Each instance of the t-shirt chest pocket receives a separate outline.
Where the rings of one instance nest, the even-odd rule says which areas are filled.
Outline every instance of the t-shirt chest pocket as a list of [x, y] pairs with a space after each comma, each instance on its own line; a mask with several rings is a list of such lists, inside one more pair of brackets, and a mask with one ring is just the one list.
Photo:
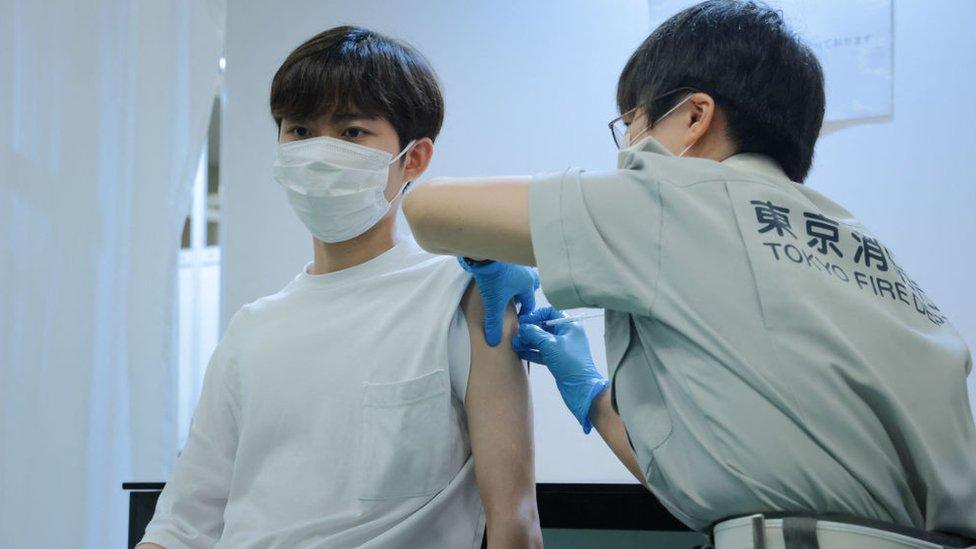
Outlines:
[[359, 454], [359, 500], [377, 500], [423, 496], [436, 493], [449, 483], [451, 475], [449, 467], [451, 453], [457, 434], [452, 427], [451, 412], [450, 379], [447, 370], [438, 370], [425, 375], [400, 382], [376, 384], [368, 383], [363, 386], [362, 419]]

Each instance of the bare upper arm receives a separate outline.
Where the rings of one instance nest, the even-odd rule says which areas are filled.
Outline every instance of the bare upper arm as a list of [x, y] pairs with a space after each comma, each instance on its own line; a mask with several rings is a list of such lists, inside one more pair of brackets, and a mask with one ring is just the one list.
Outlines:
[[404, 199], [403, 210], [418, 243], [427, 250], [436, 253], [497, 260], [526, 265], [535, 265], [529, 222], [528, 199], [529, 177], [496, 177], [492, 178], [457, 178], [432, 180], [414, 189]]
[[462, 306], [469, 329], [471, 344], [471, 363], [465, 405], [476, 476], [488, 518], [490, 530], [492, 520], [524, 519], [537, 522], [535, 489], [532, 415], [527, 373], [523, 365], [509, 344], [511, 337], [517, 329], [517, 320], [512, 308], [506, 316], [502, 343], [494, 347], [487, 346], [483, 336], [483, 313], [479, 294], [472, 283], [462, 299]]

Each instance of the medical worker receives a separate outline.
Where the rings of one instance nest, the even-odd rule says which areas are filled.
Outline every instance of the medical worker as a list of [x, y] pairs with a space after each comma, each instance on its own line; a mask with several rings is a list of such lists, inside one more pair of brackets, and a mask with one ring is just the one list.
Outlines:
[[[618, 80], [617, 101], [621, 116], [609, 124], [619, 150], [617, 170], [594, 172], [571, 169], [545, 176], [435, 180], [408, 195], [404, 210], [419, 243], [429, 251], [462, 256], [478, 282], [486, 305], [498, 310], [512, 298], [522, 302], [537, 282], [529, 266], [538, 265], [542, 288], [551, 303], [560, 308], [593, 307], [605, 309], [609, 383], [594, 367], [582, 328], [572, 323], [546, 327], [559, 311], [524, 309], [517, 347], [523, 357], [547, 364], [568, 407], [587, 430], [591, 421], [621, 458], [676, 517], [695, 529], [711, 532], [716, 547], [962, 547], [976, 537], [976, 436], [965, 383], [973, 362], [968, 348], [941, 310], [905, 270], [890, 248], [840, 205], [802, 183], [810, 169], [824, 113], [824, 81], [819, 61], [773, 10], [751, 2], [714, 0], [683, 10], [654, 31], [631, 56]], [[499, 340], [489, 317], [487, 342]], [[616, 433], [618, 413], [627, 434]]]

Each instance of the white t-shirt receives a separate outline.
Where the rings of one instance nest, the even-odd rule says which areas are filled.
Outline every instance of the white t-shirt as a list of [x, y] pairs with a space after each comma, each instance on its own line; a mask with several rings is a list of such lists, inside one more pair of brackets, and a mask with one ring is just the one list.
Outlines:
[[142, 540], [174, 549], [189, 547], [247, 548], [376, 547], [480, 547], [485, 517], [475, 481], [463, 405], [470, 357], [468, 334], [458, 303], [470, 279], [453, 258], [429, 255], [407, 238], [373, 260], [339, 272], [314, 276], [304, 272], [278, 293], [244, 307], [232, 320], [210, 363], [188, 440]]

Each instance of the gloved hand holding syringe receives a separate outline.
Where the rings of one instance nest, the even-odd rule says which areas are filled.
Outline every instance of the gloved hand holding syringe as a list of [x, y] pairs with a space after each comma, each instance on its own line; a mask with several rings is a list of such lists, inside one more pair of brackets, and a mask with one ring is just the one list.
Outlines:
[[606, 389], [609, 382], [597, 369], [593, 361], [585, 331], [578, 321], [599, 316], [604, 313], [589, 313], [568, 317], [552, 307], [544, 307], [519, 317], [519, 333], [512, 340], [512, 346], [522, 359], [546, 365], [555, 380], [564, 402], [580, 423], [587, 434], [591, 428], [589, 410], [595, 398]]

